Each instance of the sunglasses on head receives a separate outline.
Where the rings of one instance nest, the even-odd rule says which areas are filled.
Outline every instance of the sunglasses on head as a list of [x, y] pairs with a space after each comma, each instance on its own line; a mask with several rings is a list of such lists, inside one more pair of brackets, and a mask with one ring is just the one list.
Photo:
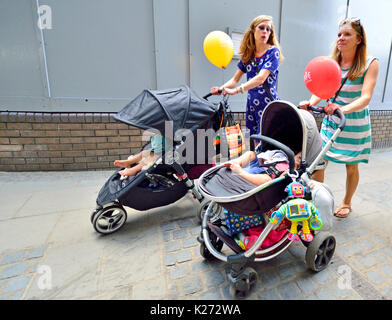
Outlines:
[[262, 26], [258, 26], [258, 29], [262, 31], [271, 32], [272, 31], [271, 28]]
[[360, 18], [356, 17], [352, 17], [354, 18], [348, 18], [341, 21], [339, 25], [342, 25], [349, 22], [351, 23], [355, 23], [361, 26], [362, 26], [361, 23]]

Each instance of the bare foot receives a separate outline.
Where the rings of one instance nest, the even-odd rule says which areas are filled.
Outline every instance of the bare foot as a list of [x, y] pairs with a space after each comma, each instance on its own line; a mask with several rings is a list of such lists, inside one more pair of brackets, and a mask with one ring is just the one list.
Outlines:
[[118, 172], [121, 176], [133, 176], [134, 174], [134, 170], [131, 169], [131, 168], [127, 168]]
[[133, 164], [132, 160], [115, 160], [114, 163], [114, 165], [118, 167], [129, 168], [130, 165]]

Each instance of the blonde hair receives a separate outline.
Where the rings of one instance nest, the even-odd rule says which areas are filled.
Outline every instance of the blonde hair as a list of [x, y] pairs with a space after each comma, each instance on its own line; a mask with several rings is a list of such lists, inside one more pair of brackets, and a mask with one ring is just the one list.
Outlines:
[[245, 31], [240, 47], [239, 54], [241, 55], [241, 59], [243, 63], [247, 63], [254, 57], [254, 53], [256, 49], [256, 46], [254, 37], [254, 33], [257, 26], [261, 23], [267, 21], [271, 23], [271, 32], [267, 43], [271, 45], [275, 46], [279, 49], [280, 53], [280, 62], [284, 61], [284, 57], [281, 52], [281, 48], [279, 43], [276, 37], [273, 21], [271, 16], [261, 15], [255, 18], [254, 18], [247, 30]]
[[[361, 23], [359, 19], [350, 18], [344, 20], [339, 24], [339, 28], [346, 24], [350, 24], [353, 29], [356, 33], [357, 37], [361, 40], [357, 47], [353, 63], [349, 71], [347, 76], [349, 80], [354, 80], [361, 76], [365, 70], [366, 66], [367, 54], [367, 43], [366, 34], [364, 28]], [[334, 59], [340, 64], [342, 57], [340, 52], [337, 48], [337, 40], [335, 40], [334, 47], [331, 55], [333, 59]]]

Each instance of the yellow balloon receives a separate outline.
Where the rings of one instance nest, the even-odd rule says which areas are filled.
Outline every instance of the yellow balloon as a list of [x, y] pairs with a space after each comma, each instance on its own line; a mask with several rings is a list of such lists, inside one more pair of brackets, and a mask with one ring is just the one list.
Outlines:
[[205, 37], [203, 45], [204, 52], [208, 60], [214, 65], [218, 67], [223, 69], [227, 67], [233, 57], [234, 51], [234, 45], [232, 40], [225, 32], [219, 31], [212, 31]]

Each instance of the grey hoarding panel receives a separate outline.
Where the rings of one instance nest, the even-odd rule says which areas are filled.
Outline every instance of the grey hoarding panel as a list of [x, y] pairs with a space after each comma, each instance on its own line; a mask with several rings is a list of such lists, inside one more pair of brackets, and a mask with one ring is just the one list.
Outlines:
[[119, 0], [113, 1], [101, 0], [87, 1], [71, 0], [63, 1], [49, 0], [45, 3], [51, 7], [53, 16], [53, 28], [45, 31], [48, 67], [53, 98], [65, 98], [126, 99], [134, 97], [144, 88], [156, 88], [152, 1], [141, 0], [135, 1]]
[[[354, 1], [350, 1], [348, 17], [359, 17], [365, 29], [367, 38], [368, 49], [368, 53], [379, 58], [379, 72], [377, 82], [370, 105], [371, 106], [391, 106], [392, 98], [392, 81], [390, 80], [386, 81], [386, 77], [391, 44], [392, 36], [392, 20], [389, 18], [392, 11], [392, 2], [389, 0], [376, 0], [371, 2], [364, 0], [358, 0]], [[382, 101], [385, 83], [387, 84], [385, 92], [384, 103]], [[391, 70], [389, 70], [389, 79], [391, 76]]]
[[328, 56], [331, 52], [333, 47], [333, 43], [337, 36], [338, 22], [345, 17], [347, 0], [283, 0], [282, 11], [281, 34], [281, 42], [282, 48], [285, 54], [285, 59], [281, 67], [278, 92], [281, 99], [287, 100], [297, 104], [299, 101], [310, 98], [311, 94], [307, 89], [304, 83], [304, 70], [309, 61], [315, 57], [320, 56]]
[[[190, 86], [196, 91], [202, 95], [208, 93], [211, 87], [215, 85], [221, 85], [232, 77], [237, 69], [236, 65], [238, 60], [234, 59], [225, 70], [220, 69], [210, 63], [205, 56], [203, 49], [203, 41], [209, 32], [217, 30], [224, 31], [228, 28], [236, 30], [245, 31], [253, 19], [260, 14], [271, 15], [274, 19], [274, 25], [278, 30], [279, 22], [279, 15], [280, 1], [272, 0], [267, 1], [253, 0], [242, 1], [232, 0], [189, 0], [189, 23], [190, 45]], [[231, 106], [233, 111], [245, 111], [246, 101], [246, 95], [236, 95], [230, 98]], [[246, 81], [244, 75], [242, 82]]]
[[1, 45], [0, 52], [0, 108], [9, 107], [3, 103], [3, 99], [13, 97], [39, 97], [44, 96], [46, 91], [44, 85], [42, 69], [40, 68], [41, 50], [37, 32], [38, 27], [37, 25], [38, 15], [36, 11], [35, 1], [27, 0], [2, 0], [0, 3], [0, 41]]
[[189, 58], [188, 15], [188, 1], [180, 0], [153, 0], [154, 18], [154, 29], [156, 57], [156, 65], [157, 89], [161, 89], [177, 87], [183, 84], [189, 84]]

